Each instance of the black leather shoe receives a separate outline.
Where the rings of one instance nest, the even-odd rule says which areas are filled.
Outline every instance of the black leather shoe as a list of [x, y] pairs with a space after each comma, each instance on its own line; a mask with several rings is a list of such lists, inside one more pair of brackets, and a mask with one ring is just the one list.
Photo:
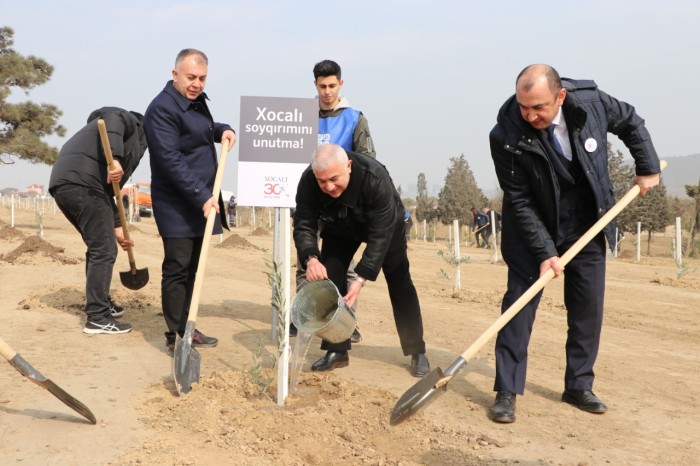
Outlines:
[[515, 412], [516, 394], [504, 391], [498, 391], [494, 402], [489, 411], [489, 417], [492, 421], [502, 423], [511, 423], [515, 421]]
[[334, 369], [349, 366], [349, 356], [347, 351], [337, 352], [328, 351], [325, 356], [316, 361], [311, 367], [311, 372], [330, 371]]
[[425, 354], [421, 353], [422, 354], [416, 354], [411, 357], [410, 373], [415, 377], [423, 377], [430, 372], [430, 365], [428, 360]]
[[292, 337], [296, 337], [298, 333], [298, 330], [293, 323], [291, 323], [289, 329], [289, 336]]
[[358, 329], [356, 327], [350, 338], [351, 342], [354, 343], [359, 343], [362, 339], [362, 337]]
[[582, 410], [587, 412], [601, 414], [607, 412], [607, 406], [590, 390], [577, 391], [571, 390], [565, 390], [562, 395], [562, 401], [577, 407]]

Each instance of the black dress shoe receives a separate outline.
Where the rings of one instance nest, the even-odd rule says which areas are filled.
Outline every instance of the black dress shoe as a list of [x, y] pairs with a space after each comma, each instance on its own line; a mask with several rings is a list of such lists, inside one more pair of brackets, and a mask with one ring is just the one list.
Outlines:
[[429, 361], [424, 353], [412, 355], [410, 369], [410, 373], [415, 377], [423, 377], [429, 373], [430, 369]]
[[358, 329], [356, 327], [350, 338], [351, 342], [354, 343], [359, 343], [362, 339], [362, 337]]
[[607, 406], [590, 390], [577, 391], [571, 390], [565, 390], [562, 395], [562, 401], [570, 404], [582, 410], [587, 412], [600, 414], [607, 412]]
[[498, 391], [494, 402], [489, 411], [489, 417], [492, 421], [502, 423], [511, 423], [515, 421], [515, 412], [516, 394], [504, 391]]
[[337, 352], [328, 351], [325, 356], [316, 361], [311, 367], [311, 372], [330, 371], [334, 369], [349, 366], [349, 356], [347, 351]]
[[296, 328], [294, 324], [290, 324], [289, 331], [289, 336], [292, 337], [296, 337], [298, 333], [298, 329]]

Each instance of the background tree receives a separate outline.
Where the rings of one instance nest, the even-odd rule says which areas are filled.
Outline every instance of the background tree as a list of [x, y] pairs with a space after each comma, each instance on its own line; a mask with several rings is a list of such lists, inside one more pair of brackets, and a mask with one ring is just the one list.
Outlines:
[[478, 186], [463, 153], [458, 157], [449, 158], [451, 165], [445, 178], [445, 183], [438, 197], [438, 212], [439, 220], [444, 224], [448, 224], [457, 219], [463, 225], [470, 225], [472, 221], [471, 207], [474, 206], [480, 209], [488, 204], [488, 199]]
[[[627, 193], [632, 186], [633, 180], [635, 174], [632, 165], [624, 162], [624, 158], [621, 150], [613, 151], [611, 143], [607, 142], [608, 162], [608, 167], [613, 190], [616, 200], [618, 200]], [[638, 219], [632, 217], [632, 209], [629, 207], [619, 214], [617, 218], [617, 222], [619, 230], [625, 232], [636, 232], [636, 226]]]
[[636, 232], [636, 222], [641, 222], [641, 226], [642, 230], [647, 232], [648, 236], [647, 241], [647, 255], [651, 255], [651, 244], [653, 233], [662, 231], [668, 226], [673, 224], [673, 214], [671, 211], [666, 189], [662, 181], [657, 187], [653, 189], [644, 196], [639, 196], [632, 202], [628, 208], [631, 220], [633, 218]]
[[46, 61], [31, 55], [24, 57], [12, 49], [14, 32], [10, 27], [1, 27], [0, 32], [0, 163], [13, 163], [13, 156], [35, 163], [53, 164], [58, 154], [57, 148], [50, 146], [42, 141], [43, 137], [55, 134], [62, 137], [66, 130], [56, 122], [62, 113], [56, 106], [48, 104], [37, 104], [30, 101], [14, 104], [5, 102], [14, 88], [18, 88], [28, 95], [31, 89], [48, 81], [53, 73], [53, 67]]
[[416, 221], [421, 222], [424, 220], [431, 222], [436, 218], [436, 201], [428, 195], [427, 185], [427, 181], [423, 172], [418, 175], [417, 186], [417, 193], [415, 209], [415, 213]]
[[686, 194], [690, 197], [694, 199], [694, 205], [691, 224], [690, 227], [690, 237], [688, 251], [689, 257], [696, 257], [698, 249], [696, 241], [697, 230], [700, 228], [700, 178], [697, 185], [685, 185]]
[[[642, 223], [642, 229], [648, 233], [647, 243], [647, 255], [650, 255], [653, 233], [661, 231], [673, 223], [674, 215], [679, 208], [677, 204], [671, 205], [667, 195], [666, 188], [662, 180], [659, 186], [643, 196], [639, 196], [625, 209], [616, 218], [618, 227], [621, 231], [635, 233], [638, 221]], [[613, 189], [616, 199], [620, 198], [631, 189], [635, 173], [633, 165], [624, 161], [623, 154], [618, 150], [614, 152], [609, 141], [607, 146], [608, 154], [608, 166]]]

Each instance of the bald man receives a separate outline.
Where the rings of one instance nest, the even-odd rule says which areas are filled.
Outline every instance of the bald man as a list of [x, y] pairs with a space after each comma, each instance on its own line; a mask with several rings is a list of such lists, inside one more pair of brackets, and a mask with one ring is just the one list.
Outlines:
[[[340, 145], [327, 144], [317, 147], [310, 166], [302, 175], [297, 190], [294, 220], [294, 240], [300, 262], [306, 266], [306, 278], [309, 282], [328, 278], [335, 284], [348, 306], [352, 306], [366, 283], [375, 281], [381, 269], [386, 279], [395, 322], [404, 355], [411, 356], [409, 371], [413, 376], [422, 377], [431, 370], [426, 356], [421, 312], [418, 297], [410, 275], [406, 238], [404, 232], [404, 206], [385, 167], [374, 159], [361, 154], [345, 151]], [[351, 343], [350, 339], [340, 343], [322, 342], [321, 348], [328, 352], [311, 366], [311, 371], [327, 371], [348, 366]], [[348, 285], [346, 274], [350, 262], [362, 243], [367, 244], [355, 269], [358, 277]], [[321, 232], [322, 246], [319, 251], [317, 237], [320, 221], [323, 227]]]
[[[506, 310], [545, 272], [552, 268], [556, 278], [564, 274], [564, 296], [568, 325], [563, 401], [591, 413], [605, 413], [608, 407], [593, 393], [594, 367], [598, 352], [602, 324], [605, 281], [605, 236], [613, 248], [615, 243], [613, 222], [563, 268], [559, 262], [562, 254], [592, 226], [615, 202], [608, 170], [607, 132], [615, 134], [624, 142], [635, 160], [636, 174], [633, 181], [640, 186], [642, 196], [659, 183], [660, 163], [643, 119], [638, 116], [633, 107], [606, 94], [592, 81], [561, 79], [555, 69], [547, 65], [537, 64], [526, 67], [516, 79], [516, 93], [500, 108], [496, 125], [490, 133], [491, 152], [500, 186], [504, 193], [502, 220], [502, 254], [508, 266], [508, 283], [501, 310]], [[495, 351], [496, 359], [495, 402], [488, 412], [494, 422], [510, 423], [515, 421], [515, 398], [524, 393], [527, 365], [527, 350], [537, 308], [542, 294], [541, 290], [498, 334]]]

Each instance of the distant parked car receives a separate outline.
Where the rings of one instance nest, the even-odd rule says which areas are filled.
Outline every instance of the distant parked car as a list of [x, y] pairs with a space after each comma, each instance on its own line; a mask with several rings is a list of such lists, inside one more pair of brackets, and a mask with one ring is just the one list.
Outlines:
[[[138, 197], [137, 198], [139, 209], [139, 216], [144, 217], [151, 217], [153, 214], [151, 192], [151, 183], [135, 183], [132, 185], [126, 185], [122, 188], [121, 193], [123, 195], [128, 195], [131, 187], [133, 186], [137, 188]], [[136, 201], [132, 199], [129, 199], [129, 203]]]

